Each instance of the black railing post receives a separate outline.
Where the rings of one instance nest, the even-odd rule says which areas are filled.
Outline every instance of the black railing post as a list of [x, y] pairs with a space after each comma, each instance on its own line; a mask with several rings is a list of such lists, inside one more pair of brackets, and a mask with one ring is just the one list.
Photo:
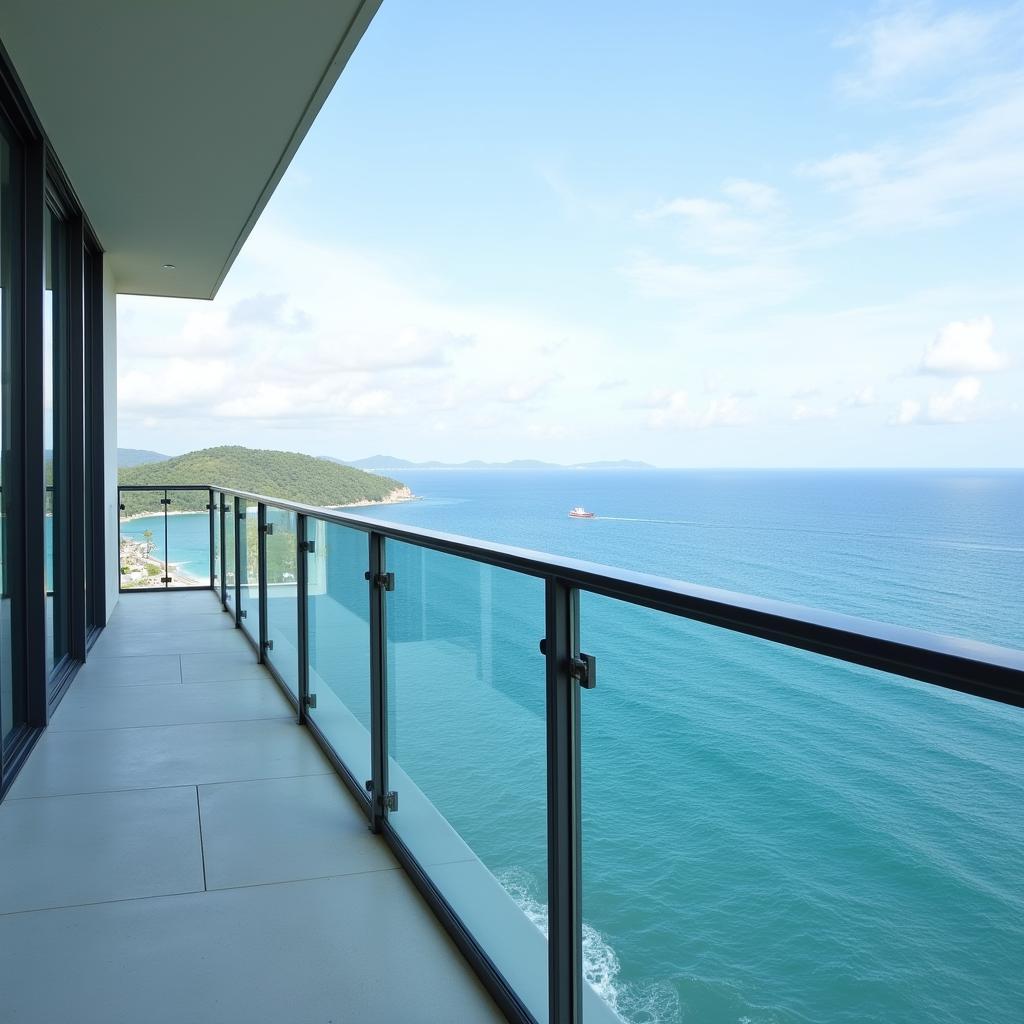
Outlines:
[[267, 606], [266, 525], [266, 506], [262, 503], [257, 504], [257, 565], [258, 587], [258, 630], [259, 660], [262, 664], [266, 659], [266, 654], [268, 647], [267, 616]]
[[385, 539], [381, 534], [371, 531], [368, 535], [369, 569], [367, 575], [369, 592], [371, 733], [371, 777], [369, 781], [371, 794], [370, 826], [374, 833], [380, 832], [387, 813], [388, 792], [387, 735], [387, 639], [386, 588], [384, 584], [386, 565]]
[[220, 596], [222, 607], [226, 608], [226, 590], [227, 586], [226, 581], [227, 560], [225, 526], [227, 497], [223, 492], [219, 492], [218, 503], [218, 509], [220, 524], [220, 545], [219, 549], [220, 563]]
[[209, 496], [208, 508], [209, 512], [209, 570], [210, 588], [213, 589], [216, 576], [215, 569], [216, 548], [215, 533], [215, 520], [216, 506], [214, 498], [214, 492], [212, 489], [208, 492]]
[[164, 590], [168, 589], [170, 583], [169, 562], [169, 545], [168, 522], [168, 516], [170, 500], [168, 497], [168, 492], [165, 488], [163, 492], [164, 497], [162, 502], [163, 510], [164, 540], [164, 556], [163, 560], [164, 564], [163, 582]]
[[296, 573], [297, 595], [298, 687], [298, 721], [300, 725], [306, 722], [308, 715], [309, 677], [309, 634], [308, 611], [308, 554], [307, 517], [299, 512], [296, 518]]
[[235, 599], [234, 616], [236, 628], [241, 628], [241, 567], [242, 563], [241, 554], [242, 543], [244, 539], [240, 526], [239, 497], [234, 497], [232, 503], [234, 546], [234, 579]]
[[582, 922], [580, 768], [580, 697], [578, 680], [572, 675], [572, 666], [579, 653], [579, 591], [557, 578], [548, 577], [545, 590], [546, 719], [547, 737], [547, 813], [549, 930], [548, 939], [549, 985], [549, 1024], [582, 1024]]
[[123, 576], [121, 571], [122, 567], [122, 513], [125, 509], [123, 498], [123, 492], [120, 484], [117, 488], [117, 560], [118, 590], [119, 594], [125, 591], [122, 584]]

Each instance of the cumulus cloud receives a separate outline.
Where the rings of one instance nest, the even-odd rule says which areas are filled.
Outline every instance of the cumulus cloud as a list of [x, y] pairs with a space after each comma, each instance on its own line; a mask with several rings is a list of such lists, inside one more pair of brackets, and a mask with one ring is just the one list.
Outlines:
[[[366, 421], [386, 419], [398, 430], [416, 431], [442, 414], [457, 412], [466, 432], [498, 425], [514, 433], [518, 410], [558, 379], [557, 366], [583, 367], [593, 363], [605, 375], [621, 367], [602, 358], [602, 338], [569, 322], [538, 317], [518, 308], [491, 308], [438, 299], [432, 281], [416, 280], [348, 247], [315, 244], [261, 221], [222, 292], [213, 304], [132, 297], [119, 298], [119, 411], [125, 426], [156, 422], [217, 423], [205, 429], [214, 436], [224, 435], [231, 421], [268, 424], [339, 437], [347, 424], [355, 431]], [[561, 404], [574, 410], [579, 387]]]
[[939, 332], [924, 352], [920, 366], [921, 372], [945, 375], [991, 373], [1005, 368], [1009, 362], [1008, 357], [992, 348], [994, 325], [991, 317], [986, 316], [974, 321], [949, 323]]
[[964, 377], [954, 383], [949, 391], [934, 393], [924, 402], [908, 398], [903, 400], [894, 416], [889, 421], [891, 425], [904, 426], [915, 424], [960, 424], [968, 422], [973, 418], [974, 409], [981, 392], [981, 382], [975, 377]]

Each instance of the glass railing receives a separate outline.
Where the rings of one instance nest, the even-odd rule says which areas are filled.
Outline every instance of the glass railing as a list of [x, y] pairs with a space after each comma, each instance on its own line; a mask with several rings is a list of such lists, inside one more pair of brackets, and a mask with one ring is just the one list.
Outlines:
[[362, 806], [510, 1019], [565, 1024], [613, 1022], [871, 1020], [898, 1022], [974, 1019], [1016, 1024], [1024, 998], [1024, 893], [1016, 866], [1024, 843], [1024, 759], [1021, 755], [1024, 653], [410, 528], [217, 487], [211, 492], [210, 529], [222, 600]]
[[209, 589], [213, 585], [215, 531], [214, 492], [206, 487], [167, 487], [135, 486], [119, 488], [119, 573], [121, 590]]

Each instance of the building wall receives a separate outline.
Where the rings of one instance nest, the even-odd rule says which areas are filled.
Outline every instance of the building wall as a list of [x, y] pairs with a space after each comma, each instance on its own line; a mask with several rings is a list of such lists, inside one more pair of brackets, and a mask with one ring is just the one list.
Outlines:
[[103, 266], [103, 345], [104, 429], [104, 495], [106, 612], [108, 619], [117, 604], [119, 587], [118, 566], [119, 558], [118, 545], [117, 446], [117, 327], [115, 282], [108, 258], [104, 255]]

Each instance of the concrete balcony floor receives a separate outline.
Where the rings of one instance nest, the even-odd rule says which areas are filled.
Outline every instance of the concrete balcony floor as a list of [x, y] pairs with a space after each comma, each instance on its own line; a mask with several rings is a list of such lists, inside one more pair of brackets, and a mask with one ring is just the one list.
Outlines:
[[209, 592], [124, 595], [0, 811], [0, 1020], [16, 1022], [295, 1023], [305, 1022], [484, 1022], [504, 1019], [379, 837], [370, 834], [360, 811], [243, 637]]

